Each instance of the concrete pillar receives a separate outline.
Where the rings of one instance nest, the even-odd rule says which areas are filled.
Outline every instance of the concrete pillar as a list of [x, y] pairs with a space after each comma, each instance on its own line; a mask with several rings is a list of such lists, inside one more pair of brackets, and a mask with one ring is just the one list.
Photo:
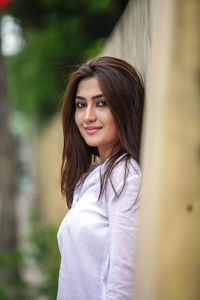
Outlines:
[[200, 294], [200, 118], [200, 0], [152, 0], [150, 9], [151, 21], [151, 54], [149, 58], [146, 115], [144, 128], [143, 151], [143, 183], [139, 232], [137, 265], [134, 300], [200, 300]]

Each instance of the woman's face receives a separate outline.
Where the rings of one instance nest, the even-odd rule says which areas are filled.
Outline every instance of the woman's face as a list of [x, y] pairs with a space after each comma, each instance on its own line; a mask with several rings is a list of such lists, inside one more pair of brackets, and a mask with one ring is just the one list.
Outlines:
[[76, 104], [75, 119], [76, 124], [83, 138], [88, 145], [93, 147], [97, 147], [100, 155], [101, 160], [103, 161], [110, 156], [118, 140], [118, 136], [116, 128], [112, 114], [107, 104], [99, 85], [98, 81], [96, 77], [81, 80], [78, 87], [75, 100]]

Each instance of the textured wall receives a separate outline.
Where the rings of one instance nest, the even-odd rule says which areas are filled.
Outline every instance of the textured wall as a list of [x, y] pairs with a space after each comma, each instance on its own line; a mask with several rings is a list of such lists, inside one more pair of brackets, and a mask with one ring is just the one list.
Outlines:
[[134, 299], [139, 300], [200, 300], [200, 289], [199, 285], [200, 271], [200, 241], [199, 237], [200, 225], [200, 158], [199, 154], [200, 144], [200, 136], [199, 132], [200, 126], [200, 83], [199, 79], [200, 69], [200, 0], [169, 0], [165, 1], [151, 0], [150, 18], [151, 22], [151, 58], [148, 63], [150, 72], [147, 83], [147, 106], [143, 142], [143, 179], [142, 200], [140, 220], [140, 230], [138, 246], [138, 257]]
[[150, 5], [151, 1], [147, 0], [130, 0], [126, 8], [124, 13], [113, 31], [101, 55], [106, 55], [110, 56], [119, 57], [129, 62], [136, 67], [142, 74], [145, 79], [147, 74], [148, 61], [148, 57], [150, 53], [151, 35], [150, 10]]

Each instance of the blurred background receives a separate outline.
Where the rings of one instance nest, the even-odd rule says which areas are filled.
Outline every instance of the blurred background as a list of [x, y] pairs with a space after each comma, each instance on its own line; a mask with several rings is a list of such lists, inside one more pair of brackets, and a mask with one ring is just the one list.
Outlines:
[[102, 55], [109, 55], [124, 59], [132, 64], [142, 73], [146, 88], [146, 99], [143, 130], [142, 157], [141, 161], [143, 178], [141, 193], [141, 202], [134, 300], [199, 300], [200, 254], [199, 230], [200, 226], [200, 179], [199, 138], [200, 86], [199, 82], [200, 66], [200, 0], [128, 0], [0, 0], [0, 171], [0, 300], [25, 299], [49, 300], [56, 298], [57, 285], [60, 257], [57, 245], [56, 235], [58, 227], [67, 210], [66, 204], [60, 193], [60, 170], [62, 150], [62, 132], [60, 114], [62, 99], [69, 74], [79, 64], [91, 57]]
[[102, 50], [107, 39], [122, 13], [128, 1], [124, 0], [42, 0], [6, 0], [0, 2], [0, 33], [1, 37], [0, 72], [0, 158], [0, 259], [0, 299], [55, 299], [56, 295], [59, 263], [59, 255], [56, 238], [57, 228], [67, 210], [66, 204], [60, 193], [60, 170], [62, 147], [62, 131], [60, 121], [60, 108], [69, 73], [75, 69], [77, 65], [91, 57], [97, 56]]

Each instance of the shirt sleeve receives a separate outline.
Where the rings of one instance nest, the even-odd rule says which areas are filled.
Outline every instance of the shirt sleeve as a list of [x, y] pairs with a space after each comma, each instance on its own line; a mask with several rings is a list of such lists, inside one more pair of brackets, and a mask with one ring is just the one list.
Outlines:
[[109, 227], [109, 267], [105, 295], [104, 300], [132, 300], [133, 281], [135, 265], [136, 237], [138, 226], [138, 197], [141, 179], [140, 173], [134, 172], [130, 175], [129, 175], [123, 191], [119, 197], [115, 197], [110, 201], [108, 205]]

